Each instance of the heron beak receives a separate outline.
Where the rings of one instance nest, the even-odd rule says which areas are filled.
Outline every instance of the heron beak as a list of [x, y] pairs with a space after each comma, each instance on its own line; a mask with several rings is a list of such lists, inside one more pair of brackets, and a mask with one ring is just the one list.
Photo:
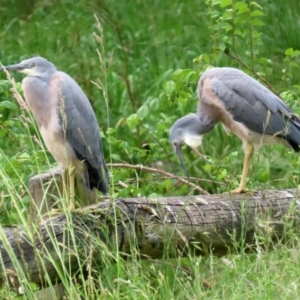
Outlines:
[[189, 178], [189, 176], [187, 172], [187, 170], [184, 163], [181, 151], [181, 144], [177, 144], [175, 145], [175, 149], [176, 155], [177, 155], [180, 162], [182, 168], [184, 172], [185, 176]]
[[210, 164], [212, 163], [207, 159], [206, 159], [204, 155], [199, 152], [196, 148], [190, 147], [193, 152], [195, 153], [202, 159], [206, 162]]
[[11, 65], [0, 67], [0, 71], [6, 70], [11, 71], [9, 70], [21, 71], [30, 67], [28, 65], [20, 64], [13, 64], [15, 65]]

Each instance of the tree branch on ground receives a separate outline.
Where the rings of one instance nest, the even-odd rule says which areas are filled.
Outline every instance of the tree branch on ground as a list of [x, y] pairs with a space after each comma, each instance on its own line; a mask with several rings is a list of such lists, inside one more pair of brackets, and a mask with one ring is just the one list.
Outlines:
[[176, 179], [178, 181], [191, 187], [195, 190], [199, 191], [201, 194], [208, 195], [209, 193], [205, 190], [203, 189], [199, 186], [189, 181], [184, 178], [165, 171], [159, 169], [146, 166], [139, 164], [141, 165], [133, 165], [125, 163], [110, 163], [106, 165], [109, 167], [120, 168], [124, 168], [135, 169], [148, 172], [157, 173], [165, 176], [172, 179]]

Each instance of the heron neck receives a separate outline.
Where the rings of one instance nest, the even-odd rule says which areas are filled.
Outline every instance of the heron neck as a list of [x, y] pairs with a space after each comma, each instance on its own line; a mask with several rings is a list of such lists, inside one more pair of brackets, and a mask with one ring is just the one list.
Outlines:
[[201, 113], [199, 113], [199, 117], [200, 121], [199, 126], [199, 132], [200, 134], [204, 134], [212, 130], [215, 125], [216, 125], [217, 121], [216, 121], [205, 114]]

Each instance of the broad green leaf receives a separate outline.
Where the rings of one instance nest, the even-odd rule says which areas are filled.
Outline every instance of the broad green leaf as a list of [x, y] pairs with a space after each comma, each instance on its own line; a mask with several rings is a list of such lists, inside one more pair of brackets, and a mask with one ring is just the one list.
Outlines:
[[212, 1], [211, 5], [214, 6], [220, 4], [220, 0], [212, 0]]
[[294, 51], [293, 52], [293, 48], [289, 48], [285, 51], [285, 55], [290, 56], [292, 55]]
[[25, 153], [20, 153], [22, 154], [18, 155], [18, 161], [23, 162], [30, 160], [30, 155], [28, 153], [24, 152]]
[[265, 58], [261, 58], [263, 57], [255, 59], [255, 62], [265, 65], [271, 65], [273, 64], [272, 60]]
[[300, 55], [300, 51], [299, 50], [295, 50], [295, 52], [294, 50], [291, 56], [294, 57], [299, 56]]
[[176, 89], [176, 85], [174, 81], [168, 81], [163, 84], [163, 88], [165, 92], [165, 93], [170, 94]]
[[0, 102], [0, 109], [2, 108], [6, 108], [11, 110], [13, 111], [17, 111], [18, 107], [14, 102], [9, 101], [5, 100], [5, 101]]
[[264, 16], [265, 15], [262, 11], [258, 10], [255, 10], [251, 12], [250, 16], [253, 17], [260, 16]]
[[227, 26], [225, 28], [226, 32], [233, 30], [233, 28], [231, 24], [227, 24]]
[[236, 13], [240, 14], [243, 14], [249, 11], [249, 8], [246, 6], [243, 7], [237, 10], [239, 11]]
[[116, 129], [114, 128], [108, 128], [106, 132], [106, 134], [110, 135], [115, 133], [116, 131]]
[[232, 0], [221, 0], [220, 5], [221, 7], [225, 7], [231, 5], [232, 5]]
[[137, 116], [141, 119], [142, 119], [147, 116], [149, 112], [149, 108], [148, 105], [144, 105], [140, 107], [137, 112]]
[[207, 54], [203, 54], [202, 57], [202, 58], [205, 62], [205, 63], [209, 64], [210, 62], [210, 58]]
[[254, 6], [260, 9], [261, 10], [263, 10], [263, 7], [261, 6], [256, 2], [250, 2], [250, 6]]
[[216, 10], [213, 10], [210, 15], [211, 18], [216, 18], [220, 16], [220, 12]]
[[289, 64], [290, 67], [295, 67], [299, 68], [299, 64], [293, 61], [290, 61]]
[[124, 118], [120, 118], [122, 119], [119, 119], [115, 126], [116, 129], [120, 126], [124, 124], [125, 122], [126, 124], [126, 119]]
[[126, 123], [130, 128], [131, 129], [135, 128], [139, 123], [140, 120], [137, 114], [133, 114], [131, 115], [126, 119]]
[[242, 30], [236, 29], [234, 31], [234, 35], [238, 35], [243, 36], [243, 35], [241, 31]]
[[193, 81], [197, 80], [198, 75], [197, 74], [194, 70], [190, 69], [183, 69], [185, 70], [179, 69], [173, 73], [173, 79], [177, 81], [189, 82], [193, 82]]
[[251, 21], [251, 25], [254, 26], [264, 26], [265, 24], [259, 19], [254, 19], [252, 20]]
[[231, 20], [233, 17], [233, 10], [231, 9], [227, 9], [223, 14], [223, 20]]
[[0, 88], [3, 90], [9, 90], [12, 86], [11, 82], [7, 80], [4, 80], [0, 81]]
[[150, 109], [151, 107], [151, 111], [153, 111], [157, 110], [160, 106], [160, 102], [158, 98], [156, 98], [152, 100], [151, 101], [149, 104]]
[[245, 10], [245, 11], [249, 10], [249, 9], [246, 3], [242, 2], [243, 1], [239, 1], [235, 3], [234, 2], [233, 8], [236, 10]]

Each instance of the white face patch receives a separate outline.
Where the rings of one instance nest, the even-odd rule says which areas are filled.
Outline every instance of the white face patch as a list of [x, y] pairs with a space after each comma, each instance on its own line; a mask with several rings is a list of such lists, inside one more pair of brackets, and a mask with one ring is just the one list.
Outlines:
[[36, 70], [32, 69], [25, 69], [21, 70], [18, 72], [26, 74], [28, 76], [36, 76], [40, 73], [36, 72]]
[[192, 148], [196, 148], [200, 146], [202, 143], [202, 141], [203, 135], [186, 135], [184, 138], [184, 140], [185, 144]]

